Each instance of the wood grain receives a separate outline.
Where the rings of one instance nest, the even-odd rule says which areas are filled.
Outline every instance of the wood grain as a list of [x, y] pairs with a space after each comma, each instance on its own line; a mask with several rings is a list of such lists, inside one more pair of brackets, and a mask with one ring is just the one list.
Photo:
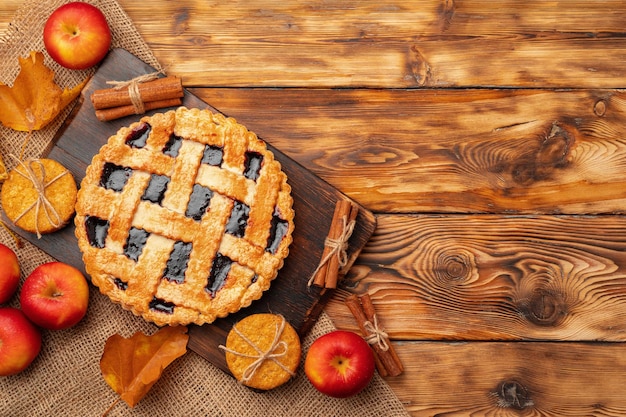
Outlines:
[[512, 417], [526, 416], [567, 417], [593, 416], [616, 417], [626, 415], [626, 403], [623, 398], [623, 376], [626, 371], [626, 358], [623, 344], [553, 343], [454, 343], [417, 342], [401, 344], [399, 352], [405, 366], [405, 373], [401, 376], [387, 380], [413, 417], [452, 416], [477, 416]]
[[[550, 90], [320, 90], [296, 89], [192, 89], [195, 94], [269, 138], [287, 154], [356, 200], [375, 212], [548, 213], [624, 213], [626, 209], [626, 180], [622, 174], [626, 166], [626, 93], [614, 90], [556, 91]], [[250, 112], [258, 103], [264, 103], [256, 111]]]
[[7, 29], [8, 29], [9, 23], [12, 20], [15, 13], [18, 9], [22, 3], [22, 0], [3, 0], [0, 6], [0, 40]]
[[[625, 288], [625, 115], [626, 2], [574, 0], [568, 2], [455, 0], [409, 2], [364, 0], [359, 2], [237, 0], [229, 2], [119, 0], [169, 75], [180, 75], [193, 93], [252, 129], [299, 163], [377, 214], [380, 226], [326, 310], [339, 328], [357, 329], [340, 299], [349, 293], [371, 291], [382, 323], [392, 335], [405, 369], [403, 376], [387, 380], [413, 416], [620, 416], [626, 414], [623, 392]], [[0, 35], [20, 2], [9, 0], [0, 2]]]
[[513, 1], [499, 2], [496, 8], [492, 2], [480, 0], [447, 0], [408, 2], [393, 0], [367, 0], [356, 3], [340, 3], [317, 0], [304, 3], [293, 0], [270, 2], [264, 0], [220, 2], [193, 0], [182, 2], [163, 2], [158, 8], [138, 0], [120, 0], [123, 6], [151, 47], [159, 60], [173, 74], [182, 76], [185, 86], [342, 87], [394, 88], [483, 86], [620, 88], [624, 85], [620, 79], [626, 57], [626, 45], [623, 40], [626, 10], [622, 1], [591, 2], [578, 0], [561, 3], [536, 0], [528, 2]]
[[[344, 290], [355, 293], [370, 293], [385, 329], [393, 338], [407, 340], [539, 340], [568, 341], [585, 340], [626, 341], [626, 218], [619, 216], [506, 216], [481, 215], [461, 216], [406, 215], [379, 216], [377, 229], [343, 283]], [[332, 299], [326, 309], [338, 327], [358, 330], [355, 321], [342, 302], [345, 293]]]

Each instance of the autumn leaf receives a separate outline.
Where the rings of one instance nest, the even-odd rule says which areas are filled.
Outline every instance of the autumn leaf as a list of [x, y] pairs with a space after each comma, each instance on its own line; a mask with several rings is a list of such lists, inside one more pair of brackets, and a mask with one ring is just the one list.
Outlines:
[[19, 59], [20, 71], [14, 82], [12, 88], [0, 83], [0, 122], [5, 126], [20, 131], [29, 131], [38, 130], [44, 127], [51, 121], [70, 103], [78, 96], [88, 79], [71, 89], [59, 87], [54, 81], [55, 73], [43, 64], [44, 58], [43, 53], [32, 51], [29, 57]]
[[112, 336], [107, 340], [100, 363], [101, 372], [106, 382], [130, 407], [134, 407], [149, 391], [154, 384], [158, 381], [164, 369], [177, 358], [185, 354], [188, 337], [187, 332], [187, 327], [181, 326], [172, 327], [166, 326], [149, 336], [139, 332], [128, 338], [124, 338], [118, 334]]

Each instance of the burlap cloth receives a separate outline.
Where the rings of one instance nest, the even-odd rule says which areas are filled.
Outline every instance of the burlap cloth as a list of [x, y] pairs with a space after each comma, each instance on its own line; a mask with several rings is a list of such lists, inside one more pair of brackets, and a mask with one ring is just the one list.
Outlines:
[[[377, 375], [365, 392], [348, 399], [334, 399], [318, 393], [309, 383], [300, 366], [297, 377], [285, 385], [267, 393], [258, 393], [240, 385], [194, 352], [189, 352], [166, 369], [162, 377], [145, 398], [132, 410], [121, 401], [109, 415], [114, 416], [342, 416], [405, 416], [406, 411], [386, 382]], [[74, 328], [63, 331], [43, 331], [43, 352], [27, 370], [15, 376], [0, 378], [0, 416], [100, 416], [118, 397], [101, 376], [99, 362], [106, 338], [117, 333], [127, 337], [140, 330], [149, 335], [157, 328], [116, 306], [92, 287], [89, 310], [85, 319]], [[41, 34], [46, 19], [53, 10], [68, 0], [27, 0], [18, 11], [0, 44], [0, 81], [11, 86], [19, 70], [17, 56], [26, 57], [31, 50], [45, 51]], [[113, 46], [125, 48], [155, 68], [161, 67], [128, 16], [114, 0], [88, 1], [99, 7], [106, 15], [113, 33]], [[54, 260], [26, 241], [21, 249], [4, 229], [0, 227], [0, 241], [16, 251], [21, 263], [23, 280], [38, 264]], [[32, 136], [24, 157], [37, 157], [47, 150], [54, 134], [67, 114], [62, 114], [55, 122]], [[18, 154], [26, 135], [0, 126], [0, 151], [9, 169], [15, 165], [8, 155]], [[74, 86], [88, 75], [90, 71], [68, 71], [52, 62], [46, 54], [46, 64], [56, 72], [56, 82], [62, 86]], [[327, 315], [323, 314], [303, 344], [305, 352], [314, 339], [335, 328]], [[16, 296], [9, 305], [19, 306]]]

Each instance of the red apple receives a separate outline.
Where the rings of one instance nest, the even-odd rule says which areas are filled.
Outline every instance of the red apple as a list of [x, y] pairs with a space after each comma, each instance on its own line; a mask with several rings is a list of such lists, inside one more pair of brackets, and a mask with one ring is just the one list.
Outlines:
[[8, 302], [14, 294], [18, 287], [20, 276], [20, 268], [18, 259], [14, 251], [8, 247], [0, 243], [0, 304]]
[[71, 69], [85, 69], [96, 65], [104, 58], [108, 51], [111, 43], [111, 32], [104, 14], [96, 7], [90, 4], [81, 2], [71, 2], [57, 8], [49, 17], [44, 27], [43, 34], [44, 45], [51, 58], [64, 67]]
[[367, 386], [373, 377], [375, 369], [375, 360], [371, 347], [362, 337], [352, 331], [335, 330], [316, 339], [310, 347], [305, 360], [304, 369], [309, 380], [317, 390], [332, 397], [343, 398], [357, 394]]
[[27, 368], [38, 355], [41, 349], [42, 340], [40, 331], [30, 322], [20, 310], [10, 307], [0, 308], [0, 376], [7, 376], [16, 374]]
[[85, 316], [87, 310], [89, 297], [89, 290], [87, 282], [83, 274], [72, 266], [59, 262], [50, 262], [38, 266], [25, 280], [21, 290], [20, 297], [21, 309], [28, 318], [36, 324], [46, 329], [55, 330], [65, 329], [74, 326]]

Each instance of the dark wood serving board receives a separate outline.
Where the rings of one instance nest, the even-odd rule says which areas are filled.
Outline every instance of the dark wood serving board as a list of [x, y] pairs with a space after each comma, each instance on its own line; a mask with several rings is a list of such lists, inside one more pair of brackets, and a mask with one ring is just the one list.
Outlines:
[[[223, 353], [218, 348], [235, 322], [248, 315], [260, 312], [269, 312], [281, 314], [296, 328], [303, 338], [320, 314], [329, 293], [307, 285], [307, 281], [315, 270], [321, 257], [324, 241], [330, 225], [336, 200], [348, 197], [267, 143], [270, 149], [281, 164], [291, 186], [294, 204], [296, 226], [289, 256], [269, 290], [249, 307], [209, 325], [199, 326], [190, 326], [188, 347], [223, 370], [228, 372]], [[101, 122], [97, 120], [90, 98], [92, 92], [97, 89], [111, 87], [105, 83], [110, 80], [128, 80], [143, 74], [154, 72], [152, 68], [125, 50], [117, 49], [111, 51], [83, 91], [78, 103], [56, 136], [53, 146], [47, 156], [60, 162], [72, 172], [79, 184], [93, 156], [119, 128], [138, 120], [142, 116], [131, 116], [109, 122]], [[73, 265], [84, 272], [84, 266], [74, 233], [74, 227], [72, 223], [62, 230], [38, 239], [35, 235], [14, 228], [18, 234], [58, 260]], [[355, 203], [359, 208], [357, 224], [349, 243], [348, 257], [350, 266], [373, 233], [377, 221], [372, 213]], [[219, 112], [186, 90], [183, 103], [187, 107], [205, 108]]]

